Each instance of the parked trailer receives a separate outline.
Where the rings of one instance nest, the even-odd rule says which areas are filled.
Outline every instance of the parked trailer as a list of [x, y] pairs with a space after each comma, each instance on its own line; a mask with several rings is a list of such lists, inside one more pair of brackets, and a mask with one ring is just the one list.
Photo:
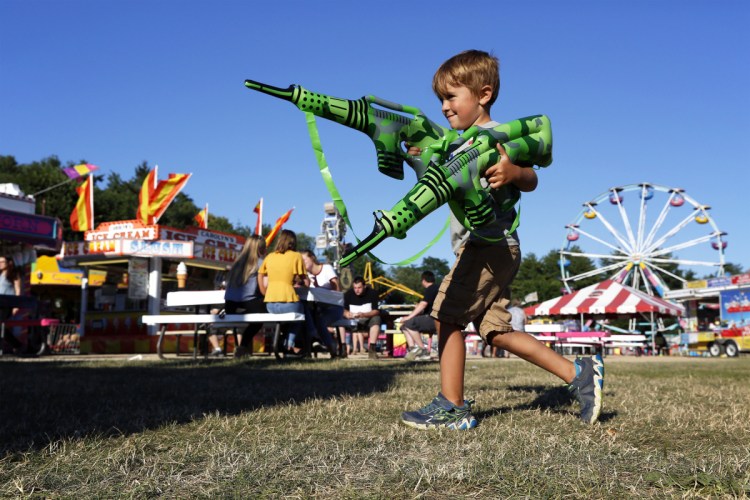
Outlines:
[[707, 348], [711, 356], [717, 357], [725, 354], [729, 357], [735, 357], [742, 353], [750, 353], [750, 326], [745, 326], [742, 328], [728, 328], [715, 332], [715, 338], [708, 344]]

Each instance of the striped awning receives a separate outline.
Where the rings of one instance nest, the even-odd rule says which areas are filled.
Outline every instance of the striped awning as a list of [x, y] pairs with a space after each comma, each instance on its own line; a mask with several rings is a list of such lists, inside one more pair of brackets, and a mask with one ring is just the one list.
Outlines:
[[587, 314], [629, 314], [645, 312], [652, 312], [663, 315], [680, 316], [684, 314], [684, 307], [677, 304], [645, 293], [611, 280], [606, 280], [598, 284], [587, 287], [576, 292], [543, 302], [536, 306], [532, 306], [525, 309], [527, 316], [569, 315]]

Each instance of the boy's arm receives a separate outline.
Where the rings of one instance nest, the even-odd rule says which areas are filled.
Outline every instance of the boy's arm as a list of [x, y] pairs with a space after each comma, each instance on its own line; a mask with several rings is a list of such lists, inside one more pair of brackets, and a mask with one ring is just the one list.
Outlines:
[[533, 168], [521, 167], [512, 163], [502, 146], [498, 144], [497, 148], [500, 156], [500, 160], [486, 170], [485, 177], [492, 188], [497, 189], [506, 184], [513, 184], [523, 192], [529, 192], [535, 190], [538, 183], [538, 178], [536, 172]]

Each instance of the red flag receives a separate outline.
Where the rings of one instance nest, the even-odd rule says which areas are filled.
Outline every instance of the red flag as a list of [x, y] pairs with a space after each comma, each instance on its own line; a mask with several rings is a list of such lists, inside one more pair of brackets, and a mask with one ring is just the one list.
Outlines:
[[159, 181], [155, 190], [150, 200], [149, 207], [149, 213], [153, 219], [155, 225], [176, 196], [182, 189], [189, 179], [192, 174], [169, 174], [168, 179]]
[[266, 246], [269, 247], [277, 234], [281, 229], [284, 223], [288, 221], [294, 208], [292, 208], [279, 218], [276, 222], [273, 228], [269, 234], [265, 238], [266, 242]]
[[157, 175], [158, 166], [155, 166], [147, 175], [142, 185], [139, 195], [139, 203], [136, 215], [136, 219], [140, 220], [145, 225], [149, 225], [153, 224], [153, 217], [151, 217], [149, 210], [149, 205], [157, 185]]
[[261, 198], [259, 202], [258, 202], [253, 210], [253, 212], [257, 214], [257, 220], [255, 230], [255, 235], [261, 235], [262, 231], [262, 212], [263, 198]]
[[207, 229], [208, 225], [208, 204], [206, 204], [204, 209], [199, 212], [194, 218], [199, 227], [203, 229]]
[[79, 198], [70, 216], [71, 230], [83, 232], [93, 229], [93, 221], [94, 217], [93, 204], [93, 176], [88, 176], [84, 182], [76, 188]]

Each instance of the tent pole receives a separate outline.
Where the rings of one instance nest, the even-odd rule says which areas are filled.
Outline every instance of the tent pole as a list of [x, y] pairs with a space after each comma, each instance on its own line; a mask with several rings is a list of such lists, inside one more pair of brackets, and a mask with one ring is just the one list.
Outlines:
[[656, 333], [654, 321], [654, 314], [652, 310], [650, 313], [651, 326], [652, 336], [651, 342], [652, 344], [652, 356], [654, 355], [655, 351], [655, 335]]

